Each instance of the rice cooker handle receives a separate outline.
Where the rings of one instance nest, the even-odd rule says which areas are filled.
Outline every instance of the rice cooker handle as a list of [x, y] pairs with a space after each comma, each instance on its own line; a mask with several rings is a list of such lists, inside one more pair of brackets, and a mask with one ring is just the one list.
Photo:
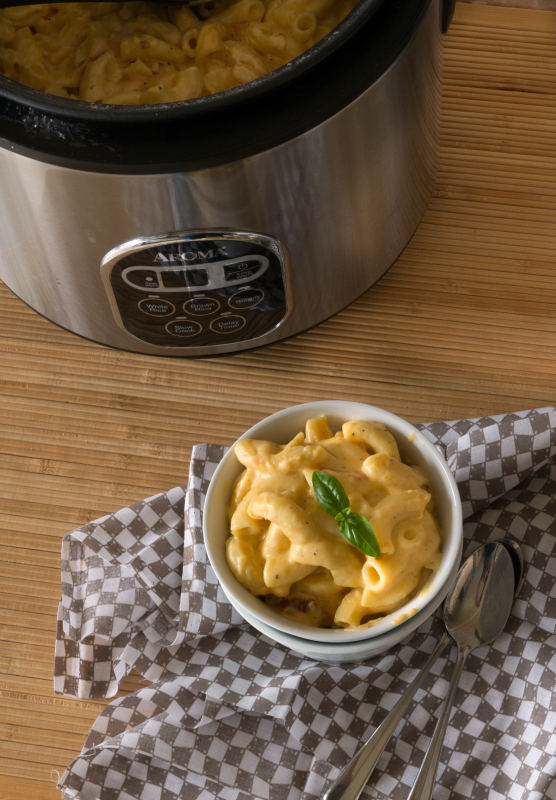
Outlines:
[[443, 34], [447, 33], [454, 14], [456, 0], [440, 0], [440, 23], [441, 31]]

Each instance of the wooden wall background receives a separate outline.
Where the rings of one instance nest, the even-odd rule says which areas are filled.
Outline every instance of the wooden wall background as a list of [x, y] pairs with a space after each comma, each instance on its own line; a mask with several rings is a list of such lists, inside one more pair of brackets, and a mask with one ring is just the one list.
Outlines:
[[534, 9], [552, 11], [556, 11], [556, 0], [460, 0], [463, 2], [485, 5], [489, 5], [511, 7], [516, 7], [528, 9]]

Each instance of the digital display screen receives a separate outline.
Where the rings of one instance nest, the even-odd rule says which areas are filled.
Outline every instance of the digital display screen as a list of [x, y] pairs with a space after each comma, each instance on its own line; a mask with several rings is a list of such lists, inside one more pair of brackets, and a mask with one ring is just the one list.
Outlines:
[[164, 271], [160, 273], [165, 288], [198, 287], [206, 286], [208, 282], [207, 270], [197, 269], [187, 270], [172, 270]]

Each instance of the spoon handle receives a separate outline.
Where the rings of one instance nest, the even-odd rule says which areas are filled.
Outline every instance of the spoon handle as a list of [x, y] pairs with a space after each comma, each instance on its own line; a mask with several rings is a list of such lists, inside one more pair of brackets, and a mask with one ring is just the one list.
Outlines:
[[455, 694], [470, 648], [460, 645], [454, 671], [448, 693], [446, 697], [443, 710], [435, 729], [424, 760], [410, 794], [407, 800], [432, 800], [432, 796], [442, 747]]
[[343, 770], [324, 796], [324, 800], [358, 800], [388, 741], [414, 695], [438, 658], [452, 640], [450, 636], [445, 632], [430, 657], [403, 695], [369, 739]]

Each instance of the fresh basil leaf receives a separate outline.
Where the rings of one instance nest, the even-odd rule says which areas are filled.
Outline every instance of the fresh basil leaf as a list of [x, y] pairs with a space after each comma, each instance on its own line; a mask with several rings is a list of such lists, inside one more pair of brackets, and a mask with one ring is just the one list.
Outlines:
[[374, 531], [366, 518], [359, 514], [350, 512], [346, 519], [338, 524], [340, 531], [346, 540], [363, 552], [365, 554], [372, 557], [380, 558], [380, 547]]
[[312, 484], [316, 499], [324, 510], [332, 516], [335, 517], [340, 514], [344, 515], [344, 510], [349, 511], [349, 500], [345, 491], [339, 480], [328, 473], [316, 470], [312, 475]]
[[347, 519], [348, 515], [352, 512], [348, 506], [334, 516], [334, 519], [339, 522], [339, 521], [343, 521]]
[[340, 531], [346, 540], [367, 555], [376, 558], [380, 558], [380, 548], [375, 533], [366, 518], [361, 515], [351, 511], [349, 504], [349, 499], [342, 485], [338, 479], [328, 473], [316, 470], [312, 475], [312, 483], [315, 496], [321, 507], [338, 522]]

